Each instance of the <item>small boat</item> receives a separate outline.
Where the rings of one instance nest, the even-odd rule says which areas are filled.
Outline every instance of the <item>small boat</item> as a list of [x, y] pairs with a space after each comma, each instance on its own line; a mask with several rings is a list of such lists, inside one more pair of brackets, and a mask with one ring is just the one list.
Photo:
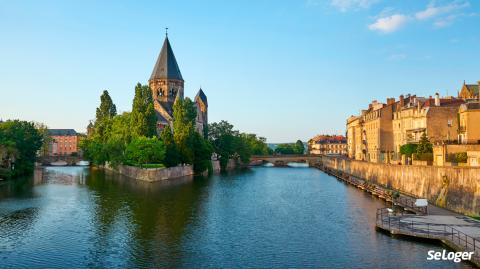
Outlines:
[[79, 166], [89, 166], [90, 162], [89, 164], [89, 161], [82, 161], [84, 160], [77, 162], [76, 165]]

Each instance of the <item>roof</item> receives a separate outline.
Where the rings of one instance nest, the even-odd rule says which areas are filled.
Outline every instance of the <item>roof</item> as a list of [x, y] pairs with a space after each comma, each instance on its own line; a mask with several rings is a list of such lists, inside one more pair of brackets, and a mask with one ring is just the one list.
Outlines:
[[73, 129], [48, 129], [48, 134], [51, 136], [76, 136], [79, 134]]
[[475, 84], [465, 84], [466, 87], [472, 94], [477, 95], [479, 92], [479, 85]]
[[478, 102], [470, 102], [472, 103], [468, 103], [464, 104], [465, 108], [468, 110], [475, 110], [480, 109], [480, 103]]
[[207, 98], [205, 94], [201, 88], [200, 88], [194, 100], [197, 101], [197, 99], [203, 100], [202, 101], [206, 106], [208, 106]]
[[318, 135], [313, 138], [310, 141], [316, 144], [342, 144], [347, 142], [346, 137], [341, 135]]
[[156, 63], [153, 70], [151, 75], [150, 80], [159, 79], [172, 79], [183, 80], [181, 73], [176, 60], [168, 38], [166, 37]]

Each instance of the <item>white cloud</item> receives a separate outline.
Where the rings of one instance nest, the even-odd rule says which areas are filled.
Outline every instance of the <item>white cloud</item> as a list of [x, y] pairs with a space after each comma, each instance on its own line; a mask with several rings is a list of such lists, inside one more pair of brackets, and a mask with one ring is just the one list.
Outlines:
[[377, 31], [385, 33], [390, 33], [395, 31], [399, 29], [405, 25], [408, 21], [409, 18], [405, 15], [401, 14], [394, 14], [394, 15], [383, 17], [378, 18], [376, 21], [368, 26], [370, 30], [375, 31]]
[[367, 8], [379, 1], [380, 0], [331, 0], [330, 3], [333, 6], [339, 9], [340, 11], [345, 12], [349, 10], [354, 9]]
[[431, 2], [427, 7], [425, 10], [416, 13], [415, 16], [418, 20], [426, 20], [442, 15], [449, 14], [456, 11], [466, 8], [470, 6], [470, 3], [465, 1], [466, 2], [455, 1], [451, 3], [446, 5], [441, 6], [437, 6], [436, 7], [435, 2]]

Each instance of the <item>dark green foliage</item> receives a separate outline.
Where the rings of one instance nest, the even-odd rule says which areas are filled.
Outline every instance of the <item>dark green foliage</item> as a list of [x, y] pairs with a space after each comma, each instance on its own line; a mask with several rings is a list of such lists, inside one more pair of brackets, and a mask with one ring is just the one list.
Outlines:
[[140, 166], [147, 164], [157, 164], [162, 163], [165, 156], [165, 149], [162, 141], [159, 140], [155, 137], [151, 138], [143, 137], [137, 137], [130, 142], [126, 148], [124, 162], [129, 165]]
[[173, 135], [174, 141], [177, 147], [181, 163], [192, 164], [194, 159], [194, 155], [193, 148], [195, 128], [196, 110], [195, 105], [189, 98], [185, 98], [185, 100], [178, 99], [175, 103], [173, 109], [173, 115], [174, 119], [173, 124]]
[[[32, 174], [37, 153], [42, 146], [44, 135], [38, 130], [32, 122], [13, 120], [0, 123], [0, 167], [2, 167], [2, 174], [6, 174], [6, 177], [15, 177]], [[6, 172], [5, 169], [10, 169], [10, 172]]]
[[156, 113], [153, 104], [152, 90], [148, 86], [138, 83], [135, 88], [135, 96], [133, 102], [131, 116], [131, 120], [130, 125], [132, 136], [142, 136], [151, 137], [156, 135]]
[[203, 173], [204, 171], [208, 170], [209, 174], [212, 172], [212, 165], [211, 158], [213, 151], [213, 149], [209, 142], [203, 138], [204, 137], [195, 131], [193, 140], [194, 160], [193, 164], [194, 172], [197, 174]]
[[220, 165], [222, 170], [225, 170], [229, 159], [234, 157], [234, 153], [236, 152], [236, 146], [239, 146], [235, 142], [235, 137], [240, 135], [237, 130], [233, 130], [233, 125], [223, 120], [218, 123], [209, 124], [209, 138], [214, 150], [217, 154], [219, 159]]
[[277, 154], [287, 155], [290, 154], [297, 154], [299, 155], [304, 154], [305, 150], [303, 142], [299, 141], [301, 140], [296, 140], [298, 141], [294, 144], [280, 144], [276, 147], [274, 152]]
[[302, 141], [301, 140], [297, 140], [295, 144], [295, 150], [297, 153], [298, 154], [304, 154], [305, 150], [305, 147]]
[[418, 155], [419, 154], [428, 153], [433, 153], [433, 147], [428, 138], [425, 132], [424, 132], [421, 137], [416, 151]]
[[164, 144], [166, 149], [165, 159], [164, 162], [165, 166], [170, 167], [177, 166], [180, 162], [180, 158], [178, 150], [173, 138], [173, 134], [172, 134], [170, 126], [166, 126], [162, 131], [160, 135], [160, 137]]
[[415, 153], [415, 155], [414, 155], [416, 160], [427, 161], [433, 161], [433, 153]]
[[254, 134], [241, 133], [238, 131], [233, 129], [233, 125], [225, 121], [219, 121], [221, 122], [209, 124], [208, 131], [209, 129], [209, 139], [215, 153], [217, 153], [220, 164], [222, 170], [225, 170], [230, 158], [243, 163], [249, 163], [251, 155], [266, 155], [272, 152], [271, 151], [266, 144], [266, 138], [258, 137]]
[[400, 148], [400, 153], [407, 156], [407, 157], [411, 157], [413, 153], [416, 153], [417, 151], [417, 146], [418, 145], [409, 143], [409, 144], [402, 145]]
[[466, 152], [458, 152], [460, 153], [456, 153], [448, 154], [447, 156], [447, 160], [448, 162], [459, 163], [467, 163], [468, 157]]
[[109, 95], [108, 91], [105, 90], [102, 94], [100, 98], [101, 102], [99, 107], [96, 110], [96, 118], [94, 126], [95, 128], [95, 132], [103, 141], [105, 137], [105, 132], [108, 130], [111, 119], [117, 114], [115, 105]]

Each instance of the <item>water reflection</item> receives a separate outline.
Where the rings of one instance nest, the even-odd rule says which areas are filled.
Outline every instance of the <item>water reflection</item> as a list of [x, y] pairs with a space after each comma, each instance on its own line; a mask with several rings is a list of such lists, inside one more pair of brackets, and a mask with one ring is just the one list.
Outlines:
[[200, 205], [201, 184], [206, 184], [207, 180], [196, 180], [192, 182], [192, 178], [184, 178], [153, 183], [138, 181], [117, 175], [113, 177], [108, 173], [101, 171], [92, 171], [87, 180], [87, 186], [94, 192], [95, 206], [94, 226], [97, 232], [94, 254], [88, 265], [103, 267], [112, 265], [109, 261], [103, 258], [113, 247], [118, 253], [119, 258], [128, 258], [122, 266], [139, 268], [154, 267], [162, 267], [169, 268], [178, 267], [181, 250], [181, 240], [187, 225], [194, 219]]
[[185, 178], [149, 184], [99, 170], [84, 168], [52, 167], [35, 173], [32, 178], [0, 183], [0, 268], [212, 268], [346, 268], [354, 266], [360, 268], [461, 268], [469, 265], [446, 262], [426, 262], [426, 254], [429, 249], [441, 250], [441, 246], [395, 239], [374, 230], [375, 209], [384, 206], [382, 202], [317, 170], [308, 168], [259, 168], [207, 178]]

